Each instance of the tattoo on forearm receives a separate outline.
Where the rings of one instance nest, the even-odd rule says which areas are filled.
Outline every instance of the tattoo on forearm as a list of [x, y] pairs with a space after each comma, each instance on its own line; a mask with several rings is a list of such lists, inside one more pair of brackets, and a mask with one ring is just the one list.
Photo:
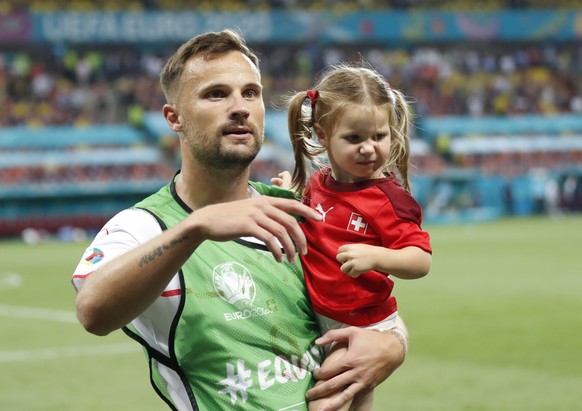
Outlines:
[[177, 245], [187, 240], [188, 236], [186, 236], [173, 240], [168, 243], [156, 248], [152, 251], [142, 257], [139, 262], [139, 266], [142, 267], [148, 264], [164, 254], [164, 252], [173, 248]]

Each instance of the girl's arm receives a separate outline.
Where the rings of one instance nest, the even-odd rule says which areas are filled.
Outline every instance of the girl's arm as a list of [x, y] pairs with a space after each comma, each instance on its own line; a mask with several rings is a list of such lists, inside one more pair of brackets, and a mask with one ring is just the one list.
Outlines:
[[379, 271], [403, 279], [413, 279], [420, 278], [428, 274], [431, 265], [432, 255], [418, 247], [414, 246], [410, 246], [400, 249], [391, 249], [380, 246], [374, 246], [366, 244], [346, 244], [339, 247], [336, 259], [341, 265], [341, 271], [353, 277], [357, 277], [363, 273], [372, 270]]

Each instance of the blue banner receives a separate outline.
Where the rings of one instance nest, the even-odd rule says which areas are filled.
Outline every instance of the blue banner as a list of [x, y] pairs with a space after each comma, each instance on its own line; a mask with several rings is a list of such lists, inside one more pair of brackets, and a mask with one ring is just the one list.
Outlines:
[[534, 41], [543, 39], [559, 41], [572, 41], [582, 38], [582, 9], [570, 10], [510, 10], [495, 12], [469, 12], [461, 13], [430, 11], [383, 11], [346, 13], [320, 12], [219, 12], [79, 12], [28, 13], [24, 12], [5, 13], [0, 16], [0, 43], [46, 42], [53, 43], [178, 43], [203, 32], [232, 28], [242, 33], [249, 43], [275, 42], [279, 43], [324, 42], [338, 43], [385, 42], [411, 43], [418, 42], [502, 40], [506, 41]]

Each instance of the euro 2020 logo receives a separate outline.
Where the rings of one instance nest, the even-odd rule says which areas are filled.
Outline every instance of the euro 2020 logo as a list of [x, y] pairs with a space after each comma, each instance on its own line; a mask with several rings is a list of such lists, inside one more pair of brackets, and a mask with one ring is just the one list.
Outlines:
[[256, 296], [256, 287], [249, 270], [240, 264], [233, 262], [219, 264], [213, 270], [213, 279], [214, 287], [216, 291], [222, 299], [240, 309], [250, 307]]

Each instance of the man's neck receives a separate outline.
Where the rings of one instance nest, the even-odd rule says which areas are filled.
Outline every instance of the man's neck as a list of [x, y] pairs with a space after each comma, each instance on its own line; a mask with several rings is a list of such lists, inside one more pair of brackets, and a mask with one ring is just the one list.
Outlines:
[[183, 168], [177, 178], [176, 183], [176, 191], [180, 198], [193, 210], [201, 208], [208, 205], [250, 198], [248, 181], [249, 175], [249, 168], [237, 173], [223, 171], [219, 172], [211, 171], [207, 169], [201, 169], [193, 170], [192, 168], [186, 169]]

